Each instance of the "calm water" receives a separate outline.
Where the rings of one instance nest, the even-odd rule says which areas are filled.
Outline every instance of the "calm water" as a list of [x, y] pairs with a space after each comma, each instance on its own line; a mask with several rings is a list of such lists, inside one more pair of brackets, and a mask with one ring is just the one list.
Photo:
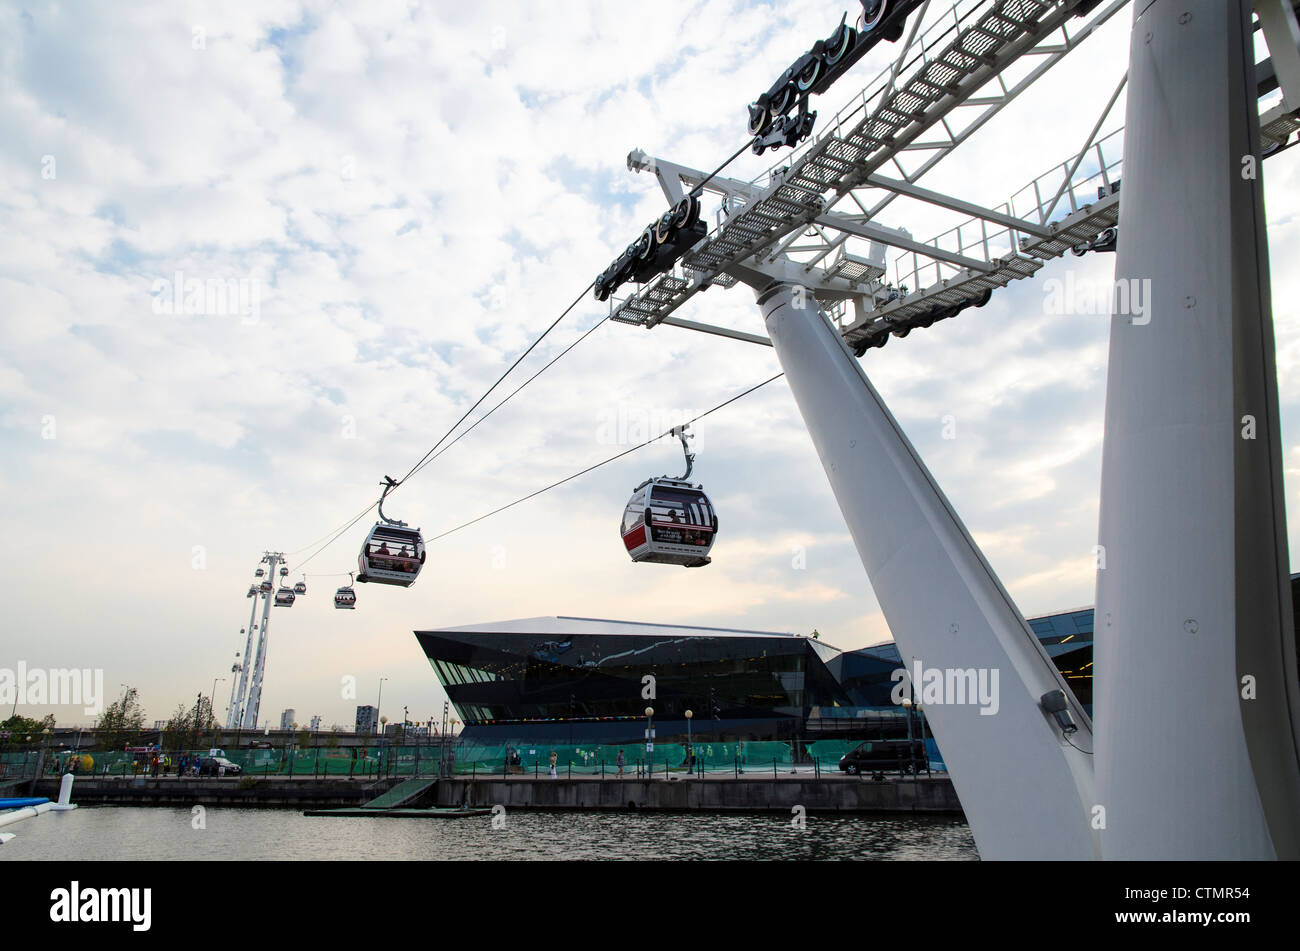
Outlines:
[[86, 807], [67, 813], [49, 813], [8, 827], [18, 836], [0, 849], [0, 861], [55, 859], [66, 860], [339, 860], [389, 859], [490, 860], [582, 859], [621, 860], [731, 859], [736, 860], [975, 860], [977, 856], [966, 821], [952, 817], [807, 816], [805, 831], [795, 830], [788, 817], [695, 814], [516, 812], [506, 815], [506, 829], [492, 830], [490, 816], [452, 819], [305, 818], [299, 811], [207, 808], [205, 830], [193, 830], [189, 808]]

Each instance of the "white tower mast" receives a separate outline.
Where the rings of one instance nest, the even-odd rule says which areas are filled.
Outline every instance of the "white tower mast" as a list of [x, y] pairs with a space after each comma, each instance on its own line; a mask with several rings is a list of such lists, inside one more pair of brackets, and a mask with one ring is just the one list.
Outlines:
[[250, 660], [256, 629], [256, 613], [258, 605], [258, 599], [262, 594], [259, 588], [254, 591], [246, 635], [246, 643], [236, 671], [232, 666], [232, 674], [239, 674], [232, 677], [232, 696], [231, 705], [227, 712], [226, 729], [235, 729], [239, 727], [247, 695]]
[[[256, 730], [258, 718], [262, 685], [269, 639], [269, 616], [275, 588], [278, 583], [277, 567], [285, 560], [283, 554], [278, 552], [265, 552], [261, 562], [267, 564], [268, 577], [271, 579], [272, 591], [266, 593], [263, 609], [255, 660], [252, 671], [252, 677], [242, 723], [243, 728], [247, 730]], [[247, 656], [243, 666], [248, 667]]]

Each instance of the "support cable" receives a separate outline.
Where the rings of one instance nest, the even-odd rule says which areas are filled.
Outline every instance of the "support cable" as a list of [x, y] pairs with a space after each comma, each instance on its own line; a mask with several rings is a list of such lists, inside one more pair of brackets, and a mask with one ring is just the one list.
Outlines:
[[460, 433], [444, 447], [418, 465], [408, 474], [407, 478], [434, 461], [509, 401], [529, 384], [582, 342], [610, 318], [606, 315], [582, 335], [500, 401], [495, 406]]
[[397, 480], [398, 487], [417, 470], [423, 466], [437, 450], [465, 420], [536, 347], [585, 297], [594, 286], [593, 279], [564, 310], [524, 351], [511, 365], [479, 398], [464, 414], [404, 476]]
[[752, 393], [785, 375], [781, 372], [749, 388], [691, 419], [663, 433], [637, 445], [507, 504], [430, 538], [426, 543], [427, 545], [545, 493], [641, 449], [660, 439], [676, 435], [680, 428], [694, 423]]

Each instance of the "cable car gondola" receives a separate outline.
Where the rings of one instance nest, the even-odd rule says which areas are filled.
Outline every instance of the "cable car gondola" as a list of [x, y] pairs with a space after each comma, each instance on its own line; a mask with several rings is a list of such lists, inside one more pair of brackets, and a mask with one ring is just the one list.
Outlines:
[[254, 584], [250, 584], [246, 597], [249, 598], [253, 598], [257, 596], [258, 590], [258, 586]]
[[282, 586], [275, 592], [274, 606], [279, 607], [291, 607], [294, 603], [295, 599], [294, 590], [286, 586]]
[[689, 482], [695, 456], [689, 449], [685, 426], [672, 430], [680, 438], [687, 463], [686, 474], [676, 479], [665, 476], [648, 480], [637, 486], [625, 510], [621, 527], [623, 542], [633, 561], [698, 567], [710, 564], [709, 553], [718, 529], [717, 517], [703, 487]]
[[268, 579], [262, 581], [259, 586], [259, 591], [263, 594], [270, 594], [273, 589], [272, 582]]
[[255, 571], [255, 577], [262, 578], [265, 574], [264, 568], [258, 567]]
[[356, 594], [352, 586], [351, 573], [349, 585], [340, 587], [336, 592], [334, 599], [335, 609], [355, 610]]
[[289, 573], [288, 568], [282, 565], [279, 570], [280, 577], [283, 578], [287, 577]]
[[386, 475], [378, 510], [379, 519], [369, 533], [358, 556], [359, 571], [355, 580], [362, 583], [370, 582], [408, 587], [415, 581], [425, 560], [425, 546], [419, 529], [410, 529], [405, 522], [388, 519], [382, 511], [383, 498], [399, 484]]
[[293, 589], [296, 596], [304, 596], [307, 592], [307, 588], [305, 582], [305, 575], [304, 579], [294, 584]]

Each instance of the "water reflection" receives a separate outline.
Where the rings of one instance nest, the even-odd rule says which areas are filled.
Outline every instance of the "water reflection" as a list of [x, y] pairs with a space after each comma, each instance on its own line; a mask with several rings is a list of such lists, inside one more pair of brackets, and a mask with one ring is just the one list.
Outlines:
[[793, 828], [789, 816], [596, 812], [510, 812], [504, 829], [492, 830], [490, 816], [454, 820], [343, 818], [305, 818], [298, 811], [207, 808], [204, 829], [193, 829], [190, 809], [129, 807], [82, 808], [67, 814], [50, 813], [15, 826], [18, 836], [0, 851], [2, 860], [275, 860], [397, 859], [475, 860], [974, 860], [977, 856], [967, 823], [959, 817], [807, 816], [805, 832]]

